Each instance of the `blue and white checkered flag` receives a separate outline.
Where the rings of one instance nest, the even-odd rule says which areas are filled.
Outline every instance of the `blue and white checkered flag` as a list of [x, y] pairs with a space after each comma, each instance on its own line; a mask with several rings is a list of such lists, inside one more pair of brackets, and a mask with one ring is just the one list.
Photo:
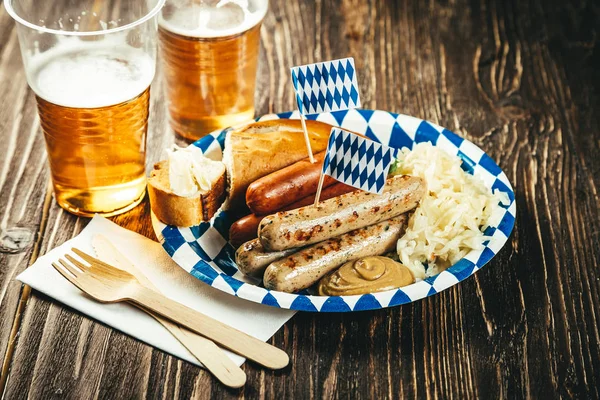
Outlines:
[[353, 57], [325, 62], [298, 66], [291, 68], [292, 79], [296, 95], [296, 99], [300, 113], [305, 115], [356, 108], [361, 106]]
[[399, 150], [343, 130], [339, 128], [332, 128], [326, 154], [324, 159], [322, 172], [345, 184], [373, 193], [381, 194], [385, 184], [390, 167], [397, 156]]

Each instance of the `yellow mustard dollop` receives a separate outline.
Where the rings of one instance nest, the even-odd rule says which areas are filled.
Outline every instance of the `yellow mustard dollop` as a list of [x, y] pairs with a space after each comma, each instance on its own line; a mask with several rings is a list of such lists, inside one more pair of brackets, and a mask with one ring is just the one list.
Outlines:
[[384, 291], [393, 289], [408, 285], [416, 281], [411, 271], [405, 266], [387, 257], [379, 256], [371, 256], [348, 262], [342, 265], [338, 270], [331, 274], [322, 278], [318, 284], [318, 294], [324, 296], [355, 295]]

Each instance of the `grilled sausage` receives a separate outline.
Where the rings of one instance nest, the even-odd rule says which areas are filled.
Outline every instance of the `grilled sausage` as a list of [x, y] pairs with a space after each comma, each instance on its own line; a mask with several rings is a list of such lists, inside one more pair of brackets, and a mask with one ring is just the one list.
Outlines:
[[[233, 223], [230, 228], [229, 235], [230, 242], [235, 248], [246, 242], [256, 238], [259, 224], [263, 217], [250, 214]], [[320, 198], [326, 200], [357, 189], [339, 182], [322, 190]], [[284, 207], [283, 210], [289, 210], [309, 205], [314, 203], [315, 194], [311, 195]]]
[[364, 257], [384, 254], [395, 249], [398, 239], [404, 234], [407, 218], [405, 214], [370, 226], [357, 229], [342, 235], [300, 250], [293, 254], [272, 263], [266, 268], [263, 279], [264, 284], [267, 289], [293, 293], [309, 287], [318, 281], [319, 279], [348, 261]]
[[262, 277], [263, 273], [267, 266], [273, 262], [296, 252], [299, 249], [292, 249], [276, 252], [266, 252], [257, 238], [243, 244], [236, 252], [235, 259], [240, 271], [246, 275], [258, 277]]
[[255, 214], [249, 214], [236, 221], [230, 226], [229, 235], [229, 240], [232, 246], [237, 247], [257, 237], [257, 232], [259, 224], [263, 217], [256, 216]]
[[421, 178], [410, 176], [396, 176], [388, 179], [381, 196], [365, 192], [358, 192], [348, 193], [320, 203], [316, 206], [312, 205], [293, 210], [282, 212], [264, 217], [259, 225], [258, 236], [264, 248], [268, 251], [278, 251], [290, 248], [302, 247], [335, 237], [353, 230], [380, 222], [404, 213], [416, 207], [425, 193], [425, 184]]
[[[250, 184], [246, 193], [246, 202], [251, 211], [257, 215], [268, 215], [282, 210], [297, 199], [301, 199], [313, 195], [313, 199], [318, 187], [325, 151], [315, 155], [315, 163], [311, 163], [307, 158], [257, 180]], [[323, 189], [336, 183], [336, 180], [328, 176], [324, 176]]]
[[[343, 194], [349, 193], [358, 190], [351, 186], [347, 185], [343, 183], [338, 182], [333, 185], [322, 189], [320, 199], [322, 201], [337, 197]], [[306, 197], [285, 207], [283, 210], [291, 210], [295, 209], [309, 205], [314, 204], [316, 192]]]

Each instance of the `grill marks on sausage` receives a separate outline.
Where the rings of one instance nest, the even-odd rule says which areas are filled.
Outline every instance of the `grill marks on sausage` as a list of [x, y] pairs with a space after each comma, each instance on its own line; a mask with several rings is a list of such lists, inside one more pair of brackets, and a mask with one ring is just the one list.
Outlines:
[[371, 255], [381, 255], [395, 248], [398, 239], [404, 231], [408, 215], [404, 214], [366, 227], [356, 229], [341, 235], [299, 250], [295, 253], [270, 264], [265, 271], [263, 279], [266, 288], [292, 293], [312, 285], [322, 277], [347, 261]]
[[[300, 257], [306, 262], [313, 260], [315, 258], [321, 258], [333, 252], [339, 252], [343, 246], [351, 246], [363, 241], [372, 236], [376, 235], [378, 239], [381, 239], [381, 231], [387, 231], [390, 227], [389, 223], [382, 226], [361, 228], [347, 233], [343, 236], [346, 236], [345, 240], [340, 237], [333, 238], [323, 242], [313, 247], [312, 252], [301, 252]], [[292, 269], [296, 268], [297, 264], [297, 257], [291, 255], [283, 265]], [[372, 228], [376, 228], [375, 232]]]
[[[291, 258], [286, 259], [285, 263], [283, 264], [287, 267], [291, 269], [295, 269], [297, 265], [296, 260], [296, 258], [289, 257]], [[306, 261], [308, 261], [307, 259]]]
[[265, 219], [271, 223], [262, 225], [258, 236], [267, 250], [274, 251], [313, 244], [344, 233], [388, 219], [414, 208], [425, 192], [425, 185], [420, 178], [399, 176], [388, 180], [383, 195], [375, 195], [364, 192], [353, 192], [319, 203], [318, 207], [308, 206], [266, 217]]
[[300, 249], [292, 249], [279, 252], [266, 252], [258, 239], [254, 239], [243, 244], [235, 253], [235, 259], [239, 269], [243, 273], [247, 275], [257, 277], [263, 275], [264, 271], [268, 265], [275, 261], [288, 256], [299, 250]]
[[312, 227], [310, 231], [297, 230], [294, 234], [294, 239], [295, 239], [300, 242], [302, 242], [310, 240], [315, 234], [323, 232], [324, 228], [322, 225], [316, 225]]

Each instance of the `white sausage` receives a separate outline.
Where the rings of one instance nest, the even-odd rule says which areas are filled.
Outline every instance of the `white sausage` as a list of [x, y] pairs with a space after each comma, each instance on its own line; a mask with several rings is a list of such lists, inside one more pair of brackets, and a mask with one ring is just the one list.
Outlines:
[[383, 221], [402, 214], [416, 207], [424, 195], [426, 190], [424, 182], [421, 178], [410, 176], [396, 176], [387, 180], [383, 193], [378, 195], [362, 191], [347, 193], [320, 203], [316, 206], [312, 205], [288, 211], [280, 212], [263, 218], [259, 226], [258, 237], [264, 248], [268, 251], [277, 251], [294, 248], [302, 247], [336, 237], [347, 232]]
[[287, 256], [298, 250], [296, 249], [292, 249], [275, 252], [266, 252], [258, 239], [254, 239], [241, 245], [236, 252], [235, 259], [240, 271], [246, 275], [258, 277], [262, 277], [264, 271], [268, 265], [277, 260]]
[[268, 289], [292, 293], [302, 290], [316, 283], [319, 279], [348, 261], [364, 257], [384, 254], [395, 249], [398, 240], [405, 231], [407, 216], [402, 215], [382, 222], [346, 233], [342, 235], [300, 250], [293, 254], [272, 263], [266, 268], [263, 279], [264, 285]]

